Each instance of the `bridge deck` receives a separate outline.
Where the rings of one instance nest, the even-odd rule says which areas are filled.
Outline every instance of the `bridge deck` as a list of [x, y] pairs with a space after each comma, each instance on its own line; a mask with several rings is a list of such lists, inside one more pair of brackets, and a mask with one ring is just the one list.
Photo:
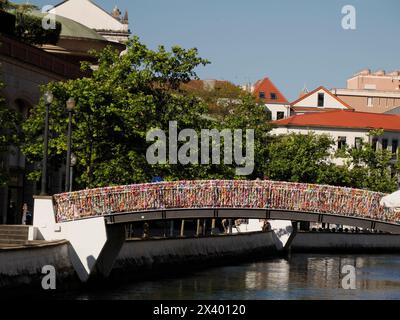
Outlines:
[[193, 209], [172, 209], [162, 210], [142, 211], [109, 215], [105, 217], [106, 223], [111, 224], [123, 224], [135, 222], [160, 221], [167, 220], [208, 218], [213, 219], [220, 218], [243, 219], [255, 219], [282, 220], [299, 221], [321, 223], [337, 224], [387, 232], [395, 234], [400, 234], [400, 224], [396, 224], [368, 219], [341, 216], [332, 214], [322, 214], [306, 212], [260, 209], [245, 209], [223, 208], [216, 209], [202, 208], [197, 208]]

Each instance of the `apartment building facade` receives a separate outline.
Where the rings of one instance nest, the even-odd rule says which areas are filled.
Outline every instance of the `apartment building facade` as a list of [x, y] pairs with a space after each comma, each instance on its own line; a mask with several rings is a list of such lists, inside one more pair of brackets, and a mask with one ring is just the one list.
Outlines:
[[373, 113], [384, 113], [400, 106], [400, 71], [395, 71], [388, 73], [382, 70], [375, 72], [371, 72], [368, 68], [356, 74], [347, 80], [347, 88], [343, 89], [331, 89], [332, 93], [357, 111]]

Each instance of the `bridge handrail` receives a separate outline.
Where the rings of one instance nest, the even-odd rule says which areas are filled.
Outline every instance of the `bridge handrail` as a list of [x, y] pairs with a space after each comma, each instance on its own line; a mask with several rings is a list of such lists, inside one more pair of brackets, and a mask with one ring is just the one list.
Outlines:
[[57, 222], [62, 222], [91, 217], [113, 214], [161, 209], [194, 208], [246, 208], [273, 209], [319, 213], [329, 213], [395, 223], [400, 222], [400, 213], [380, 206], [380, 200], [386, 194], [365, 190], [324, 185], [283, 182], [264, 180], [257, 181], [239, 180], [201, 180], [199, 181], [180, 181], [151, 183], [90, 189], [68, 193], [58, 194], [53, 197]]

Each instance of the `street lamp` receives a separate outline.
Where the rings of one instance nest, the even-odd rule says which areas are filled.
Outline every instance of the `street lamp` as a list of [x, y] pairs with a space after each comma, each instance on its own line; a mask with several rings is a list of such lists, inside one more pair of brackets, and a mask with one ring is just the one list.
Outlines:
[[71, 97], [67, 100], [66, 105], [67, 110], [69, 114], [68, 126], [67, 145], [67, 149], [66, 170], [66, 179], [65, 190], [67, 193], [70, 189], [71, 180], [70, 182], [71, 159], [71, 145], [72, 125], [72, 113], [75, 107], [75, 99]]
[[48, 142], [49, 120], [49, 109], [54, 97], [51, 91], [46, 91], [43, 97], [45, 102], [46, 108], [45, 117], [44, 138], [44, 143], [42, 171], [41, 191], [41, 195], [47, 195], [47, 170], [48, 148]]

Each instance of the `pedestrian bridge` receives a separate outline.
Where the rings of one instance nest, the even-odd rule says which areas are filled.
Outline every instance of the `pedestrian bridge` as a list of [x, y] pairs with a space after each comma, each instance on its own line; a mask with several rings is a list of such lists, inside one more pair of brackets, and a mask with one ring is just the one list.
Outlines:
[[103, 275], [108, 275], [125, 239], [124, 224], [132, 222], [183, 219], [212, 218], [234, 218], [285, 220], [339, 224], [400, 234], [400, 212], [380, 206], [380, 201], [385, 194], [371, 191], [333, 186], [260, 180], [253, 181], [239, 180], [228, 181], [223, 180], [211, 181], [178, 181], [99, 188], [35, 198], [34, 224], [41, 239], [50, 240], [67, 239], [71, 244], [71, 255], [75, 269], [82, 281], [86, 281], [95, 269]]
[[400, 213], [380, 206], [380, 200], [386, 194], [364, 190], [323, 185], [269, 181], [257, 181], [236, 180], [232, 181], [182, 181], [141, 184], [93, 189], [55, 195], [54, 199], [56, 222], [64, 222], [103, 216], [109, 224], [171, 219], [216, 218], [245, 218], [272, 219], [330, 223], [339, 224], [372, 229], [396, 233], [400, 233]]

